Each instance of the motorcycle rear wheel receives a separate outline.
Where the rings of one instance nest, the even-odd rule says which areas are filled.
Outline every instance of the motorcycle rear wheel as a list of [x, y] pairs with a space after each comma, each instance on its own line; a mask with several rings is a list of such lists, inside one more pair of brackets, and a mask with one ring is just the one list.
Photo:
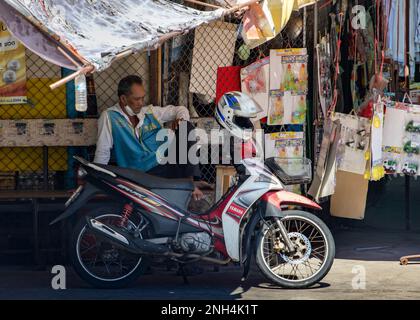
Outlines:
[[310, 213], [302, 211], [291, 211], [285, 217], [281, 219], [287, 231], [289, 237], [298, 249], [295, 254], [288, 254], [274, 219], [267, 220], [258, 234], [256, 244], [256, 263], [261, 272], [272, 282], [284, 288], [298, 289], [310, 287], [319, 282], [326, 276], [333, 264], [335, 253], [335, 245], [333, 237], [328, 227], [317, 217]]
[[[74, 228], [70, 239], [69, 252], [69, 258], [76, 272], [84, 281], [97, 288], [112, 289], [125, 287], [133, 283], [146, 269], [148, 264], [145, 257], [131, 253], [123, 249], [115, 247], [113, 244], [104, 239], [100, 239], [87, 228], [85, 216], [81, 216]], [[87, 215], [106, 224], [112, 224], [116, 225], [120, 220], [121, 216], [121, 206], [116, 205], [108, 206], [99, 206], [91, 210]], [[131, 217], [127, 225], [134, 227], [136, 224]]]

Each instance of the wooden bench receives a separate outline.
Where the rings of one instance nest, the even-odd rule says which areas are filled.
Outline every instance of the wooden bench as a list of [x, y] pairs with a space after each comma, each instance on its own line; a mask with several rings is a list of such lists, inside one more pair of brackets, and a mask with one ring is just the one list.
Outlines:
[[[4, 212], [9, 211], [13, 212], [28, 211], [28, 204], [23, 203], [25, 200], [31, 202], [30, 211], [32, 212], [33, 234], [33, 250], [35, 263], [37, 266], [41, 266], [40, 250], [39, 227], [39, 211], [46, 211], [63, 212], [65, 200], [71, 196], [72, 191], [2, 191], [0, 194], [0, 211]], [[41, 204], [39, 201], [43, 199], [59, 199], [64, 200], [56, 204]]]

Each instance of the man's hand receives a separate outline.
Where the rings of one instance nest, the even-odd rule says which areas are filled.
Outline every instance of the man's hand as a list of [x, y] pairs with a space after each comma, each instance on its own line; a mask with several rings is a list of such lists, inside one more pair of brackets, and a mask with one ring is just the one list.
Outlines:
[[193, 199], [197, 201], [202, 199], [204, 196], [203, 192], [199, 189], [200, 188], [195, 187], [193, 193], [192, 191], [192, 195]]
[[181, 118], [179, 119], [177, 119], [173, 121], [170, 125], [170, 128], [175, 131], [176, 130], [178, 129], [179, 125], [180, 122], [185, 120]]

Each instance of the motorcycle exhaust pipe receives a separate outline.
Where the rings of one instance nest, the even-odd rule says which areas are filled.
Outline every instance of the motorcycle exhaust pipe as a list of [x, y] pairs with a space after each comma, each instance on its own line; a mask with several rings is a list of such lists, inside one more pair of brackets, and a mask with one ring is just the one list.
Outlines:
[[168, 249], [162, 245], [158, 245], [143, 239], [133, 239], [133, 237], [122, 229], [112, 226], [106, 225], [97, 220], [92, 218], [86, 217], [87, 224], [88, 228], [98, 236], [107, 239], [115, 245], [121, 248], [129, 251], [136, 254], [155, 254], [160, 255], [168, 253]]
[[220, 260], [196, 254], [183, 254], [171, 252], [164, 246], [142, 239], [129, 239], [133, 237], [122, 229], [115, 229], [115, 226], [108, 226], [93, 218], [86, 217], [87, 225], [89, 229], [99, 237], [105, 238], [115, 245], [121, 248], [136, 254], [161, 255], [170, 256], [177, 258], [181, 258], [196, 259], [215, 264], [224, 265], [228, 264], [231, 260], [230, 258], [224, 260]]

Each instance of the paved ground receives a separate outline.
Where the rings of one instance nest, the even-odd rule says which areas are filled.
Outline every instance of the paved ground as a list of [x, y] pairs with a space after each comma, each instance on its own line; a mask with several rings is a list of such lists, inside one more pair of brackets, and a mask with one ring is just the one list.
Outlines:
[[[277, 299], [281, 300], [294, 299], [420, 299], [420, 263], [401, 267], [398, 262], [400, 255], [420, 253], [420, 235], [412, 233], [383, 233], [362, 231], [358, 232], [340, 231], [334, 235], [338, 248], [335, 262], [331, 271], [321, 284], [313, 288], [304, 290], [285, 290], [273, 286], [254, 270], [250, 278], [244, 283], [240, 282], [241, 270], [235, 267], [220, 268], [220, 272], [208, 272], [200, 276], [190, 277], [190, 285], [184, 285], [182, 279], [171, 272], [157, 273], [143, 277], [131, 288], [120, 290], [99, 290], [90, 288], [84, 283], [67, 267], [67, 290], [56, 291], [51, 288], [51, 280], [53, 276], [50, 271], [35, 271], [28, 269], [4, 267], [0, 268], [0, 299], [162, 299]], [[362, 281], [365, 274], [366, 282]]]

